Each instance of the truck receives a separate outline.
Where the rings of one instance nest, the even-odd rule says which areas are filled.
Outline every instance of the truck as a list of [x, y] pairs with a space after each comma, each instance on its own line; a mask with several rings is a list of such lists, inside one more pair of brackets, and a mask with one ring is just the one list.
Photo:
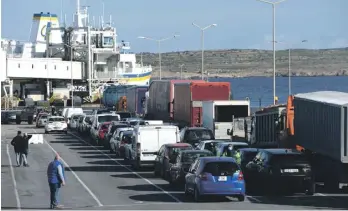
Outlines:
[[217, 100], [230, 100], [230, 94], [231, 90], [229, 82], [193, 82], [189, 83], [183, 83], [175, 84], [174, 89], [173, 114], [173, 121], [177, 123], [180, 128], [185, 127], [189, 127], [202, 126], [202, 114], [203, 116], [202, 107], [202, 101]]
[[106, 107], [117, 107], [119, 100], [121, 97], [126, 96], [127, 87], [128, 88], [131, 86], [117, 85], [108, 85], [103, 92], [103, 96], [101, 101], [105, 108]]
[[[203, 127], [207, 128], [213, 131], [213, 133], [216, 139], [230, 139], [234, 136], [238, 137], [245, 138], [244, 123], [241, 129], [234, 124], [234, 119], [242, 119], [250, 116], [250, 100], [227, 100], [219, 101], [203, 101], [202, 104], [203, 117], [202, 119], [203, 123]], [[231, 134], [231, 127], [233, 132]]]
[[[145, 118], [151, 120], [161, 120], [167, 122], [173, 119], [173, 109], [174, 89], [174, 85], [181, 83], [189, 83], [195, 80], [155, 80], [150, 83], [146, 109], [147, 111]], [[205, 82], [200, 80], [196, 81]]]
[[145, 100], [145, 94], [148, 90], [148, 86], [137, 86], [133, 87], [127, 88], [126, 92], [127, 106], [127, 111], [137, 115], [142, 115], [144, 114]]
[[324, 183], [325, 188], [334, 191], [338, 190], [342, 184], [347, 185], [348, 181], [348, 93], [332, 91], [318, 91], [320, 92], [303, 93], [294, 95], [293, 103], [294, 109], [294, 136], [293, 138], [294, 144], [301, 146], [305, 154], [307, 154], [311, 162], [316, 182]]

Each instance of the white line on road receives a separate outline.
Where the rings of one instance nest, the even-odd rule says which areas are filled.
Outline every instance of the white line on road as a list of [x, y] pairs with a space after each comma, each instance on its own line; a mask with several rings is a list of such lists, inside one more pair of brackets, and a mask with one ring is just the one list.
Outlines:
[[[92, 197], [96, 202], [97, 202], [98, 206], [102, 207], [103, 205], [98, 198], [88, 187], [79, 177], [70, 167], [66, 161], [61, 157], [61, 160], [64, 164], [75, 177], [79, 182]], [[54, 153], [58, 154], [56, 150], [46, 141], [44, 139], [44, 141]], [[37, 133], [35, 129], [33, 129], [35, 133]]]
[[14, 191], [16, 199], [17, 207], [18, 210], [21, 210], [21, 205], [19, 196], [17, 187], [17, 183], [16, 182], [13, 168], [12, 163], [11, 157], [9, 151], [9, 146], [7, 143], [6, 148], [6, 152], [8, 157], [9, 163], [11, 174], [12, 179], [14, 187]]
[[107, 157], [114, 162], [119, 165], [126, 169], [133, 174], [147, 182], [149, 184], [153, 186], [164, 193], [169, 196], [177, 202], [180, 203], [182, 203], [178, 198], [174, 196], [170, 193], [166, 191], [157, 185], [153, 183], [149, 180], [143, 177], [136, 172], [135, 172], [131, 169], [117, 161], [117, 160], [112, 158], [108, 155], [103, 152], [89, 143], [84, 140], [78, 136], [70, 132], [68, 133], [73, 136], [79, 140], [90, 146], [96, 150], [100, 153]]

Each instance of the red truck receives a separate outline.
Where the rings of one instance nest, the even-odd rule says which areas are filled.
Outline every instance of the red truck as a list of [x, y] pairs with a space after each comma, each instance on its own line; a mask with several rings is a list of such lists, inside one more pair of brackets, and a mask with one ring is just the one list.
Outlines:
[[188, 127], [201, 126], [202, 124], [202, 101], [217, 100], [230, 100], [231, 93], [230, 82], [193, 82], [189, 83], [174, 84], [174, 88], [173, 117], [174, 122], [178, 123], [180, 127], [190, 126]]
[[[147, 108], [146, 119], [153, 120], [161, 120], [166, 122], [171, 120], [173, 117], [173, 106], [172, 102], [174, 98], [174, 85], [181, 83], [189, 83], [195, 80], [155, 80], [150, 83], [148, 93], [149, 91], [149, 98], [147, 104]], [[196, 80], [200, 82], [205, 82], [200, 80]]]

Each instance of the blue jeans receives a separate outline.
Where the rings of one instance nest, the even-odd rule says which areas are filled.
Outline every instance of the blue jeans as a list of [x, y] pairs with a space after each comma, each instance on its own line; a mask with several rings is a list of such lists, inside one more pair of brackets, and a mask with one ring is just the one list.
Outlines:
[[61, 186], [60, 183], [49, 183], [50, 191], [50, 207], [51, 209], [57, 206], [58, 204], [58, 200], [59, 190]]

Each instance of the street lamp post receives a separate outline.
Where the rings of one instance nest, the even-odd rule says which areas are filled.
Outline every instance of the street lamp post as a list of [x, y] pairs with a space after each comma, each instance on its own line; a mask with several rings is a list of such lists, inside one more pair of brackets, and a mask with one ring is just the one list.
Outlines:
[[73, 50], [74, 50], [71, 46], [70, 49], [71, 53], [70, 57], [70, 61], [71, 77], [71, 108], [75, 107], [74, 106], [74, 99], [73, 101], [74, 94], [73, 79]]
[[180, 67], [180, 79], [182, 79], [182, 72], [184, 64], [181, 64]]
[[161, 58], [161, 42], [175, 38], [179, 37], [181, 35], [173, 35], [175, 36], [171, 36], [166, 38], [160, 39], [156, 39], [148, 37], [140, 36], [137, 38], [141, 39], [145, 39], [155, 41], [158, 43], [158, 47], [159, 61], [160, 76], [160, 80], [162, 79]]
[[201, 31], [201, 46], [202, 56], [201, 54], [202, 58], [201, 71], [201, 77], [203, 81], [204, 79], [204, 31], [209, 28], [214, 27], [218, 26], [216, 25], [218, 24], [212, 24], [205, 27], [201, 27], [198, 25], [194, 23], [192, 23], [192, 25], [200, 29]]
[[276, 8], [275, 6], [280, 3], [285, 1], [287, 0], [280, 0], [276, 2], [272, 2], [264, 0], [256, 0], [258, 1], [269, 4], [271, 4], [273, 9], [273, 103], [275, 106], [276, 102], [276, 93], [275, 70], [275, 53], [276, 55], [275, 48], [275, 14]]
[[[291, 89], [291, 73], [292, 75], [291, 70], [291, 45], [285, 42], [275, 41], [277, 43], [282, 43], [287, 44], [289, 45], [288, 52], [288, 90], [290, 96], [292, 92]], [[302, 40], [301, 43], [308, 42], [308, 40]]]

